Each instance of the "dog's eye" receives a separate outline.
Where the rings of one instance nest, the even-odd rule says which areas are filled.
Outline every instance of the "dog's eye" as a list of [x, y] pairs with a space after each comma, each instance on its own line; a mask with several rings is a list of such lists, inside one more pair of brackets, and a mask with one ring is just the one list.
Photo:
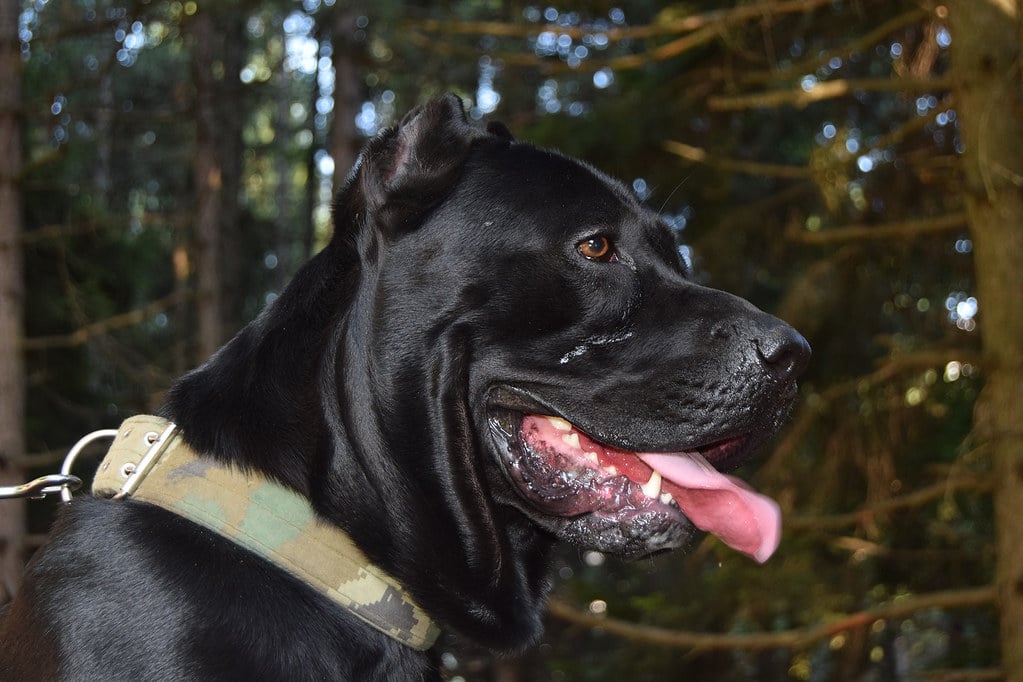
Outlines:
[[577, 251], [584, 257], [590, 260], [602, 262], [614, 262], [617, 258], [613, 243], [608, 237], [598, 235], [586, 239], [580, 242], [576, 245]]

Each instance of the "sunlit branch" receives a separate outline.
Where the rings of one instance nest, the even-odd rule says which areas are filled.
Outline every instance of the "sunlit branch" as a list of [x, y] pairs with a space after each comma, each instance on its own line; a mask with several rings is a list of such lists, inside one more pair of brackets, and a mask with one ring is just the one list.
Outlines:
[[679, 55], [686, 51], [711, 42], [720, 35], [721, 26], [711, 25], [698, 30], [642, 53], [602, 59], [587, 59], [573, 67], [555, 57], [544, 57], [536, 55], [495, 55], [507, 65], [539, 67], [546, 73], [552, 74], [563, 73], [584, 73], [593, 72], [606, 68], [619, 71], [638, 68], [651, 63], [663, 61]]
[[695, 31], [710, 26], [727, 25], [765, 16], [805, 12], [827, 4], [832, 0], [783, 0], [776, 2], [763, 2], [698, 14], [659, 24], [640, 26], [611, 28], [602, 31], [586, 26], [563, 26], [556, 24], [509, 23], [501, 22], [444, 20], [427, 19], [410, 22], [410, 26], [427, 31], [455, 35], [485, 35], [499, 37], [527, 37], [548, 31], [578, 39], [600, 32], [613, 42], [629, 39], [640, 39]]
[[833, 57], [846, 57], [855, 52], [871, 49], [886, 37], [902, 28], [916, 23], [930, 15], [928, 11], [920, 9], [914, 9], [893, 18], [852, 42], [841, 47], [789, 65], [782, 69], [770, 71], [745, 72], [738, 74], [737, 79], [742, 84], [760, 84], [777, 81], [804, 74], [813, 73], [821, 66], [827, 64]]
[[861, 524], [874, 518], [902, 509], [920, 507], [932, 501], [952, 494], [959, 491], [971, 490], [976, 491], [990, 491], [993, 484], [989, 477], [961, 474], [945, 481], [939, 482], [918, 490], [861, 508], [853, 512], [841, 514], [814, 516], [798, 516], [785, 518], [785, 528], [791, 530], [831, 530]]
[[[602, 59], [587, 59], [573, 67], [557, 59], [533, 55], [495, 55], [507, 65], [540, 67], [549, 73], [576, 72], [590, 72], [606, 68], [626, 70], [669, 59], [718, 38], [726, 27], [751, 19], [780, 14], [803, 12], [828, 4], [829, 0], [790, 0], [779, 2], [748, 5], [696, 15], [661, 25], [615, 29], [603, 32], [611, 40], [689, 33], [676, 39], [638, 54]], [[547, 30], [577, 38], [596, 32], [593, 28], [492, 22], [450, 22], [431, 20], [425, 20], [409, 25], [413, 29], [460, 34], [528, 37]], [[436, 41], [428, 41], [435, 51]]]
[[[689, 161], [728, 171], [758, 176], [794, 179], [810, 179], [815, 173], [806, 167], [746, 161], [716, 157], [703, 149], [668, 139], [662, 144], [666, 150]], [[896, 144], [915, 132], [921, 130], [934, 120], [937, 115], [951, 106], [951, 96], [944, 98], [940, 106], [929, 111], [927, 115], [914, 117], [901, 126], [878, 138], [869, 141], [871, 147], [882, 148]], [[855, 157], [851, 154], [843, 163], [850, 164], [855, 163]]]
[[[478, 59], [480, 52], [478, 47], [465, 44], [438, 41], [435, 37], [416, 30], [412, 26], [403, 35], [403, 39], [410, 44], [434, 56], [455, 56], [461, 58]], [[513, 52], [500, 53], [490, 52], [490, 56], [506, 65], [537, 66], [542, 60], [534, 54], [521, 54]]]
[[664, 148], [668, 151], [687, 160], [723, 170], [760, 176], [799, 179], [805, 179], [811, 177], [811, 172], [805, 167], [763, 163], [721, 158], [708, 154], [706, 150], [675, 141], [668, 140], [663, 143]]
[[914, 237], [923, 234], [946, 231], [965, 227], [967, 223], [967, 216], [965, 212], [955, 212], [943, 216], [874, 225], [851, 225], [832, 228], [814, 232], [797, 229], [787, 230], [786, 237], [791, 240], [811, 244], [839, 243], [854, 240], [884, 239]]
[[548, 603], [551, 614], [558, 619], [586, 627], [592, 628], [639, 643], [690, 649], [713, 650], [753, 650], [782, 649], [801, 650], [848, 630], [866, 627], [879, 620], [896, 620], [909, 617], [919, 611], [932, 608], [961, 609], [990, 605], [995, 601], [995, 590], [993, 586], [937, 592], [899, 598], [876, 607], [848, 615], [831, 622], [800, 629], [744, 634], [717, 634], [677, 630], [594, 615], [579, 610], [556, 598], [551, 598]]
[[31, 351], [59, 348], [70, 348], [80, 346], [92, 338], [108, 333], [114, 330], [140, 324], [150, 319], [159, 313], [179, 305], [185, 301], [190, 293], [186, 290], [180, 290], [152, 302], [140, 308], [113, 316], [84, 325], [69, 334], [44, 336], [24, 339], [21, 345], [24, 350]]
[[818, 82], [806, 88], [790, 90], [774, 90], [748, 94], [729, 96], [714, 96], [707, 99], [708, 109], [715, 111], [736, 111], [749, 109], [788, 106], [801, 108], [818, 101], [851, 95], [857, 92], [873, 91], [892, 92], [944, 91], [951, 88], [952, 80], [945, 78], [879, 78], [877, 79], [846, 79]]
[[627, 55], [606, 60], [601, 63], [589, 63], [594, 60], [587, 60], [584, 65], [595, 70], [606, 67], [615, 70], [624, 70], [641, 67], [649, 63], [663, 61], [677, 56], [687, 51], [712, 41], [719, 36], [722, 26], [710, 25], [700, 29], [641, 54]]

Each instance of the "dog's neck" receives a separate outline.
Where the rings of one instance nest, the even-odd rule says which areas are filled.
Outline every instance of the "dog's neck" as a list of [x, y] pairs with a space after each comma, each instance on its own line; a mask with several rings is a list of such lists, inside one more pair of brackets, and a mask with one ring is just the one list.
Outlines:
[[166, 419], [139, 415], [124, 421], [92, 484], [94, 496], [138, 500], [157, 505], [209, 529], [281, 567], [374, 628], [411, 647], [424, 650], [432, 646], [440, 630], [395, 579], [369, 561], [341, 528], [319, 521], [306, 498], [253, 472], [244, 472], [195, 455]]
[[[343, 234], [301, 268], [279, 298], [203, 365], [187, 374], [170, 389], [160, 414], [179, 425], [190, 447], [222, 465], [255, 471], [294, 490], [310, 501], [318, 516], [345, 530], [371, 562], [396, 578], [444, 628], [460, 632], [481, 645], [504, 651], [517, 650], [540, 637], [553, 538], [532, 525], [523, 514], [489, 494], [490, 481], [481, 479], [486, 457], [477, 451], [471, 425], [451, 414], [459, 410], [468, 419], [462, 376], [449, 375], [444, 390], [405, 386], [402, 399], [415, 395], [429, 401], [414, 414], [382, 416], [373, 409], [398, 402], [379, 393], [380, 379], [369, 374], [377, 362], [364, 354], [373, 320], [371, 302], [354, 300], [369, 267], [355, 264]], [[442, 340], [420, 354], [421, 366], [391, 368], [423, 378], [431, 375], [429, 368], [459, 362], [455, 340]]]

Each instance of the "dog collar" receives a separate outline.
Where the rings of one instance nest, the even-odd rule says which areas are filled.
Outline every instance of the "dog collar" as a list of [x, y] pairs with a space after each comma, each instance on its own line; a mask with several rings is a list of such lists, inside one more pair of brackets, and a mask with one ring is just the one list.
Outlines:
[[217, 533], [293, 574], [374, 628], [411, 647], [422, 650], [432, 647], [440, 630], [395, 579], [370, 562], [347, 534], [337, 527], [318, 520], [307, 498], [254, 472], [241, 473], [236, 469], [199, 456], [186, 444], [173, 423], [155, 416], [143, 415], [129, 418], [122, 424], [93, 481], [93, 495], [104, 498], [140, 500], [157, 505]]

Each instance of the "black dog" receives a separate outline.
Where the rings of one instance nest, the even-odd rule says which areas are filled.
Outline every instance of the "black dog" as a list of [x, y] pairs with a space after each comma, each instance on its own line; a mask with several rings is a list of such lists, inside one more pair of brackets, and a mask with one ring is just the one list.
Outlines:
[[[770, 502], [717, 472], [740, 466], [786, 417], [810, 348], [793, 329], [736, 297], [691, 283], [668, 228], [618, 183], [580, 162], [515, 141], [500, 124], [481, 131], [468, 123], [457, 98], [433, 100], [372, 141], [335, 205], [335, 237], [261, 316], [171, 390], [164, 412], [202, 457], [265, 475], [307, 498], [320, 518], [342, 529], [438, 623], [493, 649], [514, 650], [535, 641], [540, 632], [551, 546], [558, 539], [631, 558], [692, 544], [703, 528], [762, 561], [777, 543], [778, 514]], [[285, 570], [165, 509], [135, 500], [102, 500], [79, 496], [62, 512], [49, 545], [38, 552], [0, 627], [0, 677], [7, 679], [128, 680], [418, 680], [438, 677], [437, 659], [371, 627]]]

